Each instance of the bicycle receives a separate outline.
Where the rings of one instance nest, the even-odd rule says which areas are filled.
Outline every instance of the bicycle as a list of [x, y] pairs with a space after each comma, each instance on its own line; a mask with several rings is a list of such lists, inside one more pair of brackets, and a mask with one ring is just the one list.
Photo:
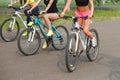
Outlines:
[[[67, 18], [72, 18], [73, 20], [73, 28], [71, 29], [71, 33], [68, 39], [67, 45], [65, 53], [65, 57], [66, 67], [69, 72], [72, 72], [76, 69], [77, 65], [78, 58], [79, 58], [81, 53], [86, 52], [87, 58], [88, 56], [89, 61], [93, 61], [96, 60], [97, 57], [99, 52], [99, 36], [97, 30], [93, 28], [90, 29], [90, 31], [94, 36], [96, 40], [96, 46], [94, 47], [92, 46], [92, 42], [90, 38], [86, 35], [83, 33], [83, 26], [78, 26], [77, 20], [78, 18], [82, 18], [84, 19], [88, 18], [88, 16], [82, 17], [73, 17], [67, 16]], [[79, 45], [81, 44], [82, 46]]]
[[24, 21], [21, 15], [21, 14], [25, 14], [20, 12], [19, 13], [20, 8], [10, 7], [8, 8], [11, 8], [15, 11], [10, 18], [7, 19], [3, 21], [2, 25], [1, 23], [0, 31], [0, 35], [3, 40], [7, 42], [10, 42], [15, 40], [19, 34], [20, 30], [20, 27], [18, 21], [16, 20], [17, 16], [21, 21], [26, 29], [27, 27], [26, 21]]
[[[51, 29], [53, 30], [54, 34], [52, 37], [47, 36], [47, 35], [46, 31], [41, 27], [43, 27], [47, 30], [48, 30], [48, 26], [42, 22], [43, 21], [39, 19], [41, 18], [37, 16], [40, 14], [36, 14], [36, 18], [34, 20], [34, 25], [32, 27], [28, 28], [27, 28], [21, 32], [18, 38], [17, 44], [20, 51], [26, 56], [27, 56], [31, 55], [36, 54], [40, 47], [41, 43], [41, 39], [42, 39], [38, 31], [39, 29], [40, 31], [47, 43], [47, 45], [53, 44], [51, 45], [57, 50], [62, 50], [66, 48], [67, 41], [68, 37], [69, 33], [68, 35], [68, 30], [63, 26], [62, 25], [56, 26], [52, 23], [52, 20], [51, 23]], [[27, 31], [27, 36], [23, 36], [24, 32], [25, 34]]]

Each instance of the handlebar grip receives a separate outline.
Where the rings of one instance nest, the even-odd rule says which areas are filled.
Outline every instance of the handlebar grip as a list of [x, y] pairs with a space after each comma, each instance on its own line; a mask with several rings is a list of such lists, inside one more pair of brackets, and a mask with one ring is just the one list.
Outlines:
[[7, 8], [11, 8], [15, 10], [15, 11], [22, 10], [20, 8], [16, 8], [16, 7], [11, 6]]
[[66, 14], [63, 18], [65, 19], [72, 18], [71, 16], [66, 16]]

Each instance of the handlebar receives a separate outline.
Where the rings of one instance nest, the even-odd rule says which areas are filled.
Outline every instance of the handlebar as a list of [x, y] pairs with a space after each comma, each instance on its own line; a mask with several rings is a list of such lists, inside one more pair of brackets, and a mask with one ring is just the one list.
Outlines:
[[16, 7], [11, 6], [7, 8], [11, 8], [15, 10], [16, 11], [22, 10], [20, 8], [16, 8]]
[[88, 19], [88, 16], [81, 17], [71, 16], [66, 16], [66, 15], [62, 18], [66, 19], [70, 18], [75, 19], [81, 18], [84, 19]]

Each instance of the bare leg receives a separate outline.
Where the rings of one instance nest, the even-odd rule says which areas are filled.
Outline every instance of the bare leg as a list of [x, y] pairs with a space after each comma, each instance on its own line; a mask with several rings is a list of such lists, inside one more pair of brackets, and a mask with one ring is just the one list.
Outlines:
[[93, 34], [89, 31], [90, 27], [90, 19], [86, 19], [85, 21], [84, 19], [84, 25], [83, 32], [87, 35], [92, 39], [93, 38]]
[[[58, 14], [56, 13], [50, 13], [46, 14], [42, 17], [45, 17], [43, 19], [47, 26], [48, 26], [48, 30], [49, 30], [47, 35], [49, 36], [53, 35], [52, 29], [51, 28], [51, 24], [50, 20], [55, 20], [59, 18]], [[51, 31], [50, 35], [49, 32], [49, 31]]]

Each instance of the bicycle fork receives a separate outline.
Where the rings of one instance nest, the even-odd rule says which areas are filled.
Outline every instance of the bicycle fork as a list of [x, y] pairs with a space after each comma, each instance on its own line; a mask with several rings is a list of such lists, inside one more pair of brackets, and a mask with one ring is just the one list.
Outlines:
[[10, 22], [9, 29], [13, 30], [14, 28], [16, 17], [12, 17], [13, 21]]
[[33, 26], [33, 28], [30, 28], [34, 30], [30, 30], [28, 41], [31, 42], [33, 41], [35, 34], [36, 30]]
[[[75, 42], [75, 51], [74, 49], [75, 52], [74, 53], [76, 54], [78, 47], [78, 33], [74, 32], [71, 33], [74, 34], [75, 34], [76, 41]], [[71, 38], [70, 42], [69, 46], [70, 44], [69, 50], [73, 49], [72, 48], [73, 43], [72, 45], [72, 40]]]

